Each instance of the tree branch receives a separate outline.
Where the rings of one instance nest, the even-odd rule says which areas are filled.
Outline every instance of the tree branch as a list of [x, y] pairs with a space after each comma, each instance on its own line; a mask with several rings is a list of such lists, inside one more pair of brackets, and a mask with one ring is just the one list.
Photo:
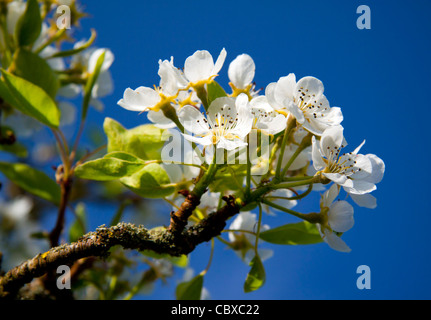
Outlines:
[[56, 247], [25, 262], [6, 273], [0, 280], [0, 298], [14, 298], [21, 287], [30, 282], [35, 278], [42, 276], [51, 270], [55, 270], [60, 265], [70, 265], [81, 258], [92, 257], [106, 258], [109, 254], [109, 250], [116, 245], [121, 245], [124, 249], [143, 250], [151, 250], [157, 253], [177, 256], [191, 253], [197, 245], [210, 240], [219, 235], [226, 225], [227, 220], [239, 212], [239, 208], [235, 203], [233, 196], [224, 198], [226, 205], [216, 212], [211, 214], [200, 222], [180, 233], [173, 232], [167, 228], [163, 230], [149, 230], [141, 226], [123, 223], [109, 228], [102, 226], [95, 231], [87, 234], [80, 238], [77, 242]]

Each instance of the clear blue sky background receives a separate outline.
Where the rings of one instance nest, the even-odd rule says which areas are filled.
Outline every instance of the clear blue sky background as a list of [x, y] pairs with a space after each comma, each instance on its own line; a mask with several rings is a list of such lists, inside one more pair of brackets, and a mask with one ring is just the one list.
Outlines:
[[[205, 285], [214, 299], [431, 299], [429, 231], [431, 223], [429, 199], [429, 115], [430, 101], [426, 98], [431, 89], [430, 29], [431, 2], [423, 0], [407, 1], [317, 1], [223, 1], [88, 1], [83, 3], [92, 17], [83, 21], [83, 31], [93, 27], [98, 31], [97, 46], [111, 48], [116, 58], [112, 71], [115, 84], [115, 93], [104, 100], [106, 107], [105, 114], [92, 113], [91, 125], [101, 127], [105, 116], [113, 117], [129, 128], [142, 123], [147, 118], [121, 109], [116, 103], [127, 87], [150, 86], [158, 82], [158, 60], [174, 57], [177, 66], [182, 67], [185, 59], [199, 49], [209, 50], [216, 57], [223, 47], [228, 51], [227, 63], [220, 73], [220, 83], [227, 83], [227, 66], [238, 54], [249, 53], [255, 61], [257, 87], [262, 87], [293, 71], [299, 77], [313, 75], [325, 83], [325, 91], [332, 105], [341, 107], [344, 115], [345, 134], [352, 150], [366, 138], [363, 153], [375, 153], [386, 162], [386, 176], [373, 194], [378, 198], [378, 208], [374, 210], [355, 207], [356, 226], [343, 237], [353, 250], [350, 254], [337, 253], [324, 244], [300, 247], [284, 246], [270, 246], [275, 252], [275, 256], [265, 262], [267, 281], [263, 288], [251, 294], [243, 294], [243, 283], [249, 268], [221, 244], [216, 247], [214, 262], [205, 280]], [[372, 290], [358, 290], [356, 286], [356, 267], [368, 264], [372, 273]], [[372, 17], [372, 30], [358, 30], [356, 8], [362, 4], [370, 5]], [[198, 273], [207, 265], [210, 247], [203, 244], [190, 258]], [[158, 285], [151, 299], [174, 299], [175, 285]], [[292, 220], [280, 213], [277, 218], [265, 217], [264, 223], [274, 227]], [[302, 204], [298, 209], [315, 210], [318, 203]]]

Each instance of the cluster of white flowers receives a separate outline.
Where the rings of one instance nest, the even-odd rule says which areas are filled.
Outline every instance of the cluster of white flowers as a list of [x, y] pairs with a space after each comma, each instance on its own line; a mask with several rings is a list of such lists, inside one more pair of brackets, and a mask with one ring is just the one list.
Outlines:
[[[312, 136], [311, 144], [302, 150], [290, 165], [290, 170], [297, 170], [314, 164], [308, 168], [324, 179], [334, 182], [333, 186], [322, 196], [321, 207], [324, 223], [319, 224], [319, 229], [324, 240], [333, 248], [340, 251], [350, 250], [336, 233], [346, 231], [353, 226], [353, 207], [345, 201], [333, 202], [338, 195], [342, 186], [355, 203], [363, 207], [372, 208], [376, 207], [376, 199], [370, 195], [382, 178], [385, 168], [383, 161], [373, 154], [361, 155], [359, 151], [363, 144], [350, 153], [341, 154], [341, 149], [347, 146], [341, 123], [343, 116], [340, 108], [331, 106], [324, 92], [323, 83], [318, 79], [308, 76], [297, 81], [295, 75], [291, 73], [266, 86], [263, 94], [255, 90], [254, 80], [256, 67], [252, 58], [246, 54], [241, 54], [229, 64], [228, 73], [232, 94], [214, 99], [208, 106], [206, 96], [202, 94], [218, 75], [226, 59], [226, 51], [223, 49], [215, 63], [211, 54], [207, 51], [197, 51], [185, 61], [183, 70], [174, 66], [173, 59], [159, 62], [160, 85], [154, 88], [140, 87], [134, 90], [127, 89], [118, 104], [125, 109], [141, 112], [148, 111], [148, 118], [157, 126], [164, 128], [179, 128], [187, 140], [207, 148], [211, 146], [219, 149], [234, 150], [246, 147], [251, 130], [257, 130], [270, 136], [280, 134], [287, 129], [291, 121], [295, 121], [296, 126], [293, 137], [296, 142], [287, 145], [283, 152], [283, 164], [288, 162], [290, 158], [297, 150], [302, 139], [307, 136]], [[292, 197], [292, 190], [277, 190], [272, 193], [273, 197], [287, 192], [282, 199]], [[280, 201], [280, 205], [290, 209], [298, 202], [293, 201]], [[175, 110], [174, 115], [165, 110]]]

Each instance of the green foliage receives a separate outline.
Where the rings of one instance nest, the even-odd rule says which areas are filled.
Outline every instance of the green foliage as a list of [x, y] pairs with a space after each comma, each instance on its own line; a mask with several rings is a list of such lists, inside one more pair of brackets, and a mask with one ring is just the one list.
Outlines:
[[250, 263], [251, 269], [247, 276], [247, 277], [244, 284], [244, 291], [247, 293], [258, 290], [259, 288], [263, 286], [266, 280], [266, 275], [264, 267], [262, 262], [259, 256], [257, 254], [252, 260]]
[[168, 175], [161, 165], [156, 163], [152, 163], [145, 166], [130, 176], [123, 177], [120, 180], [124, 185], [137, 194], [145, 198], [160, 198], [165, 197], [170, 195], [175, 191], [175, 187], [171, 185], [170, 179]]
[[96, 31], [94, 30], [92, 30], [91, 36], [87, 42], [76, 48], [69, 50], [62, 51], [55, 53], [51, 56], [48, 58], [62, 58], [72, 56], [77, 54], [81, 52], [90, 47], [93, 43], [96, 37]]
[[105, 133], [108, 139], [108, 145], [107, 149], [108, 153], [119, 151], [129, 153], [143, 160], [161, 160], [161, 149], [164, 145], [167, 137], [164, 135], [165, 130], [158, 128], [153, 125], [149, 124], [142, 125], [128, 130], [123, 127], [120, 123], [110, 118], [106, 118], [104, 124]]
[[44, 90], [50, 97], [54, 99], [59, 88], [60, 84], [57, 76], [45, 60], [36, 54], [23, 48], [19, 48], [15, 54], [14, 61], [13, 69], [15, 75], [24, 79], [36, 85]]
[[40, 13], [39, 5], [37, 0], [28, 0], [26, 10], [23, 16], [19, 20], [16, 27], [15, 31], [15, 35], [16, 41], [19, 46], [26, 46], [30, 45], [36, 41], [39, 36], [41, 32], [42, 26], [42, 19]]
[[0, 96], [11, 105], [23, 113], [34, 118], [44, 124], [52, 128], [58, 128], [60, 121], [60, 111], [52, 98], [41, 88], [25, 79], [14, 75], [2, 69], [2, 74], [4, 81], [0, 81]]
[[91, 98], [92, 98], [92, 92], [101, 71], [101, 69], [103, 65], [105, 57], [105, 52], [103, 52], [99, 57], [96, 63], [95, 69], [90, 75], [86, 83], [84, 90], [83, 110], [82, 111], [82, 119], [86, 118]]
[[7, 178], [26, 191], [36, 196], [54, 203], [55, 204], [59, 204], [61, 195], [60, 189], [56, 182], [51, 179], [44, 173], [25, 164], [0, 162], [0, 170]]
[[227, 94], [224, 89], [220, 86], [220, 84], [215, 81], [213, 81], [207, 85], [208, 97], [208, 103], [209, 105], [216, 99], [220, 97], [225, 97], [228, 95]]
[[144, 161], [130, 154], [122, 152], [114, 152], [106, 155], [102, 158], [87, 162], [79, 166], [75, 170], [75, 175], [79, 178], [100, 181], [107, 181], [114, 180], [131, 175], [146, 165]]
[[181, 283], [177, 286], [176, 291], [176, 299], [179, 300], [200, 300], [203, 284], [204, 276], [200, 274], [199, 275], [195, 277], [189, 281]]
[[284, 245], [299, 245], [316, 244], [322, 242], [322, 238], [315, 224], [310, 223], [306, 221], [297, 223], [284, 225], [276, 228], [265, 231], [260, 234], [260, 238], [265, 241], [270, 243]]

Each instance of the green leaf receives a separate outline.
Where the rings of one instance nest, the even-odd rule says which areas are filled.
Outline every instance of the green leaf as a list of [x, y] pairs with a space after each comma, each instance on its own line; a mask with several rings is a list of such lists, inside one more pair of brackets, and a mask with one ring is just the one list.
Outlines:
[[264, 267], [262, 262], [259, 256], [256, 255], [252, 260], [250, 263], [251, 269], [247, 276], [247, 277], [244, 284], [244, 291], [247, 293], [257, 290], [263, 286], [266, 280], [266, 275]]
[[2, 75], [4, 79], [4, 82], [0, 81], [0, 96], [8, 103], [23, 113], [36, 119], [42, 123], [52, 128], [58, 128], [60, 121], [60, 112], [56, 104], [53, 100], [43, 89], [32, 83], [24, 79], [14, 75], [2, 69]]
[[78, 203], [75, 209], [76, 218], [74, 222], [71, 226], [69, 230], [69, 242], [71, 243], [76, 241], [86, 233], [87, 217], [85, 205], [82, 203]]
[[185, 282], [179, 284], [176, 289], [176, 299], [179, 300], [200, 300], [203, 286], [203, 282], [204, 278], [203, 276], [199, 274], [199, 275], [193, 278], [192, 280]]
[[160, 198], [165, 197], [171, 195], [175, 191], [175, 187], [171, 185], [170, 179], [168, 175], [164, 169], [160, 165], [155, 163], [152, 163], [145, 166], [130, 176], [121, 178], [120, 180], [124, 185], [137, 194], [145, 198]]
[[0, 144], [0, 151], [5, 152], [11, 153], [20, 158], [24, 158], [28, 157], [28, 151], [25, 146], [17, 142], [13, 143], [15, 144], [10, 145], [6, 145]]
[[220, 97], [225, 97], [228, 95], [227, 94], [223, 88], [215, 81], [213, 81], [207, 85], [208, 97], [208, 103], [209, 105], [216, 99]]
[[90, 161], [76, 167], [75, 171], [75, 175], [80, 178], [84, 179], [100, 181], [106, 181], [115, 180], [124, 177], [130, 176], [146, 165], [145, 162], [142, 160], [130, 154], [122, 152], [109, 153], [103, 158]]
[[209, 187], [211, 192], [224, 192], [230, 190], [236, 191], [242, 189], [242, 184], [246, 175], [246, 165], [229, 165], [229, 167], [221, 168], [223, 169], [218, 170], [214, 178]]
[[19, 46], [25, 46], [30, 45], [36, 41], [40, 34], [42, 29], [42, 18], [41, 18], [39, 5], [37, 0], [28, 0], [26, 10], [19, 20], [16, 27], [15, 31], [15, 35], [17, 42]]
[[87, 42], [77, 48], [69, 50], [57, 52], [50, 56], [45, 59], [49, 59], [56, 58], [61, 58], [71, 56], [81, 52], [86, 49], [90, 47], [93, 43], [96, 37], [96, 32], [93, 28], [91, 31], [91, 36]]
[[60, 202], [61, 194], [59, 185], [44, 173], [33, 168], [25, 164], [0, 162], [0, 170], [7, 178], [26, 191], [41, 198], [54, 203], [58, 205]]
[[44, 90], [50, 97], [54, 99], [59, 88], [60, 84], [57, 76], [45, 60], [32, 52], [22, 48], [21, 48], [15, 53], [13, 69], [15, 75], [24, 79], [36, 85]]
[[96, 63], [95, 69], [90, 75], [84, 88], [83, 110], [82, 115], [82, 119], [85, 119], [87, 114], [91, 98], [92, 98], [92, 92], [101, 71], [104, 61], [106, 52], [103, 52], [99, 57]]
[[265, 231], [260, 233], [260, 238], [265, 241], [270, 243], [284, 245], [301, 245], [314, 244], [319, 243], [323, 241], [317, 228], [314, 224], [304, 221], [299, 223], [289, 224]]
[[166, 254], [159, 254], [154, 252], [154, 251], [148, 250], [144, 250], [139, 252], [148, 257], [156, 259], [165, 259], [169, 261], [176, 266], [182, 268], [186, 268], [188, 265], [188, 258], [186, 255], [182, 255], [179, 257], [174, 257], [170, 255]]
[[104, 122], [104, 130], [108, 140], [108, 152], [120, 151], [132, 154], [144, 160], [161, 160], [161, 150], [165, 143], [166, 135], [164, 134], [165, 130], [158, 128], [151, 124], [146, 124], [127, 130], [121, 124], [110, 118], [106, 118]]

